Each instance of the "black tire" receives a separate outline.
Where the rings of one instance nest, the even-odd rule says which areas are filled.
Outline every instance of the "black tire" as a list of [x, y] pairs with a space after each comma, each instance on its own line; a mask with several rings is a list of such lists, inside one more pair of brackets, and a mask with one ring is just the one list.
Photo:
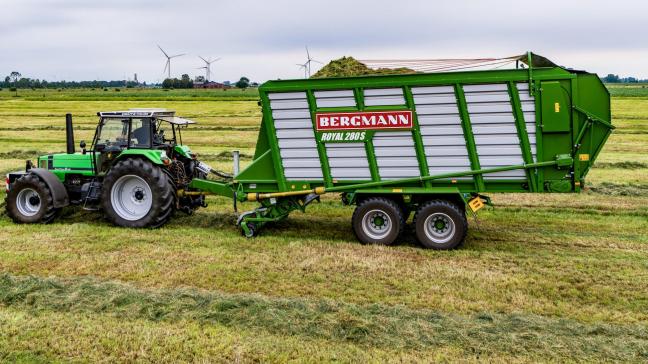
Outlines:
[[[389, 245], [393, 244], [402, 232], [405, 224], [403, 213], [398, 203], [390, 199], [382, 197], [370, 197], [359, 202], [352, 216], [352, 222], [353, 230], [357, 238], [361, 243], [366, 244]], [[387, 230], [382, 231], [383, 227]]]
[[51, 191], [45, 183], [37, 176], [31, 173], [23, 176], [16, 180], [12, 185], [5, 199], [7, 215], [16, 223], [48, 223], [52, 222], [61, 210], [53, 207], [53, 199]]
[[[102, 189], [102, 207], [107, 219], [116, 225], [125, 227], [140, 228], [146, 227], [155, 228], [162, 226], [171, 218], [175, 209], [176, 199], [176, 192], [172, 182], [168, 175], [159, 167], [146, 160], [135, 158], [130, 158], [118, 162], [112, 167], [105, 177]], [[120, 188], [116, 184], [123, 177], [132, 179], [134, 175], [145, 182], [150, 190], [150, 209], [141, 217], [136, 215], [128, 216], [123, 207], [113, 205], [112, 193], [114, 188]], [[146, 194], [140, 198], [140, 202], [146, 198]]]
[[443, 200], [431, 200], [421, 204], [417, 210], [414, 217], [413, 222], [417, 239], [423, 247], [438, 250], [448, 250], [456, 248], [464, 242], [468, 229], [468, 224], [465, 212], [463, 209], [454, 203]]

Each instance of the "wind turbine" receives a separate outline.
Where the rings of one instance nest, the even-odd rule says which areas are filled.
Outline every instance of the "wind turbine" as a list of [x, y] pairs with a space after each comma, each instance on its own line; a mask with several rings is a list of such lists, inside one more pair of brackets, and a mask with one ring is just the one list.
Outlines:
[[213, 60], [208, 60], [204, 58], [201, 56], [198, 57], [203, 60], [205, 62], [206, 66], [202, 67], [198, 67], [206, 70], [206, 75], [205, 82], [208, 82], [210, 78], [211, 70], [210, 68], [212, 63], [216, 62], [222, 58], [211, 59]]
[[311, 57], [307, 46], [306, 45], [307, 61], [303, 64], [297, 64], [299, 67], [304, 69], [305, 74], [305, 78], [306, 78], [310, 77], [311, 73], [311, 63], [315, 62], [316, 63], [323, 64], [323, 63], [312, 58]]
[[308, 72], [307, 63], [303, 64], [299, 64], [295, 64], [301, 68], [299, 69], [304, 69], [304, 78], [308, 78], [309, 77]]
[[160, 45], [157, 45], [158, 47], [167, 59], [163, 73], [166, 71], [168, 71], [168, 78], [171, 78], [171, 59], [177, 57], [185, 55], [186, 53], [170, 56], [162, 49]]

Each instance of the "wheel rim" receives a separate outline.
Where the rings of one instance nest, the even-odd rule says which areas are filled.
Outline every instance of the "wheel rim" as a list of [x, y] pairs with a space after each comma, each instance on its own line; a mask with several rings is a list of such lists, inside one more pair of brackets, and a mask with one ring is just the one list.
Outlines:
[[453, 238], [456, 229], [454, 221], [446, 214], [438, 212], [430, 215], [426, 218], [424, 225], [425, 234], [433, 243], [440, 244], [446, 243]]
[[119, 178], [112, 187], [111, 194], [111, 200], [114, 211], [123, 219], [131, 221], [138, 220], [146, 216], [149, 212], [152, 206], [152, 194], [149, 184], [142, 178], [135, 175], [126, 175]]
[[371, 210], [364, 215], [362, 221], [362, 228], [364, 233], [372, 239], [377, 240], [383, 239], [390, 233], [393, 226], [391, 219], [384, 211], [380, 210]]
[[27, 216], [33, 216], [37, 214], [40, 210], [41, 206], [41, 199], [39, 194], [33, 189], [29, 188], [25, 188], [19, 192], [16, 200], [16, 204], [19, 211], [22, 215]]

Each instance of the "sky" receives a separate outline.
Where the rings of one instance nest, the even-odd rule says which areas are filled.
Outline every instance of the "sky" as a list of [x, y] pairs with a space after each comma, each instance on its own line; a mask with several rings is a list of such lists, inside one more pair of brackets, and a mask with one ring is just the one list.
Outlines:
[[352, 56], [359, 59], [415, 59], [505, 57], [531, 51], [545, 56], [558, 64], [604, 75], [611, 73], [648, 79], [648, 1], [608, 1], [480, 1], [476, 0], [428, 1], [410, 0], [388, 1], [330, 0], [324, 1], [198, 0], [0, 0], [0, 76], [17, 70], [25, 77], [44, 79], [51, 81], [132, 79], [137, 72], [139, 81], [159, 82], [165, 78], [163, 71], [166, 60], [156, 45], [162, 46], [169, 54], [188, 53], [172, 60], [172, 76], [203, 74], [201, 57], [222, 59], [212, 65], [212, 79], [236, 81], [243, 75], [254, 81], [303, 77], [303, 72], [296, 64], [305, 62], [305, 45], [309, 47], [312, 57], [324, 63], [343, 56]]

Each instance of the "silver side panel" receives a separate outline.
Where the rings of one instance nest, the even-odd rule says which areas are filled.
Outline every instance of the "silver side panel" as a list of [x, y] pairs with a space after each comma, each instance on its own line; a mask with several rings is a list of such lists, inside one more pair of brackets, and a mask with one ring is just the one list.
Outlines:
[[371, 174], [365, 148], [364, 143], [326, 143], [326, 151], [331, 173], [332, 180], [371, 180]]
[[294, 100], [298, 99], [305, 98], [305, 92], [284, 92], [282, 93], [274, 93], [268, 94], [268, 98], [271, 100]]
[[[477, 151], [481, 168], [485, 169], [524, 164], [518, 134], [507, 84], [495, 84], [467, 85], [463, 86]], [[506, 179], [511, 180], [526, 180], [525, 170], [514, 170], [502, 172], [483, 174], [484, 180]], [[530, 139], [531, 143], [535, 143], [535, 137]]]
[[277, 131], [281, 130], [292, 129], [305, 129], [311, 127], [312, 123], [309, 117], [308, 119], [283, 119], [275, 120], [274, 124]]
[[411, 131], [405, 131], [403, 132], [378, 132], [374, 135], [373, 142], [379, 174], [381, 179], [395, 179], [413, 177], [419, 177], [420, 173]]
[[328, 107], [355, 107], [356, 103], [353, 90], [338, 90], [334, 91], [315, 91], [314, 94], [316, 101], [317, 107], [321, 108]]
[[[412, 89], [419, 124], [430, 175], [469, 171], [471, 167], [455, 93], [453, 86], [436, 86], [434, 87], [416, 87]], [[469, 180], [473, 177], [462, 177], [463, 180]]]
[[416, 87], [411, 90], [413, 95], [426, 94], [450, 94], [454, 95], [454, 87], [452, 86], [431, 86], [429, 87]]
[[386, 88], [382, 89], [364, 89], [364, 100], [365, 106], [380, 106], [401, 105], [405, 105], [405, 100], [404, 93], [402, 88]]
[[305, 180], [322, 181], [323, 177], [312, 124], [306, 92], [291, 92], [289, 93], [272, 93], [268, 94], [278, 141], [284, 174], [287, 180]]

